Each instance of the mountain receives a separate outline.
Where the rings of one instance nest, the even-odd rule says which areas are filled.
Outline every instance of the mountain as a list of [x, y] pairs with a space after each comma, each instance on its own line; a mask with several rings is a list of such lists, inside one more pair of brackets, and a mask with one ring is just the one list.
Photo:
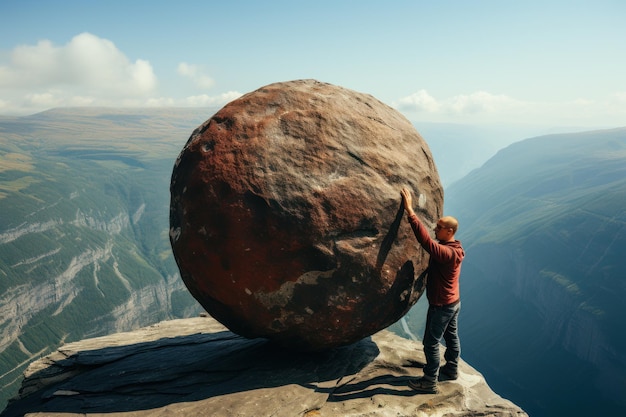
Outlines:
[[548, 416], [625, 415], [626, 403], [626, 325], [623, 320], [626, 314], [626, 206], [626, 128], [536, 137], [515, 143], [500, 151], [482, 166], [448, 188], [445, 197], [446, 212], [458, 217], [460, 224], [458, 236], [466, 249], [461, 288], [463, 303], [460, 329], [464, 359], [480, 370], [497, 392], [519, 404], [532, 416]]
[[510, 144], [529, 137], [547, 133], [547, 128], [522, 125], [473, 125], [442, 123], [423, 123], [415, 123], [416, 129], [428, 143], [439, 172], [441, 182], [445, 189], [456, 181], [462, 178], [494, 156], [499, 150]]
[[194, 128], [213, 114], [215, 109], [120, 110], [110, 109], [57, 109], [30, 116], [0, 119], [0, 300], [0, 409], [10, 396], [16, 393], [23, 370], [30, 361], [50, 352], [63, 343], [132, 329], [166, 319], [195, 315], [201, 310], [183, 284], [172, 256], [168, 238], [169, 200], [169, 182], [174, 160]]

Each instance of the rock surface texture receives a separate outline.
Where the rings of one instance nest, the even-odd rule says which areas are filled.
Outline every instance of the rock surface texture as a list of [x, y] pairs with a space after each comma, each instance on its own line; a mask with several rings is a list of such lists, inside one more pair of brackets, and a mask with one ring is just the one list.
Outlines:
[[85, 340], [63, 346], [56, 352], [31, 364], [26, 372], [19, 398], [11, 401], [0, 417], [32, 416], [126, 416], [269, 416], [282, 417], [424, 416], [527, 416], [523, 410], [492, 392], [479, 373], [462, 361], [459, 380], [441, 382], [439, 394], [417, 394], [407, 387], [407, 379], [421, 375], [420, 362], [424, 360], [421, 344], [401, 338], [385, 330], [351, 345], [315, 353], [302, 353], [282, 349], [263, 339], [250, 340], [234, 334], [210, 317], [203, 317], [164, 322], [132, 332]]
[[268, 85], [231, 102], [194, 131], [175, 163], [171, 180], [170, 241], [183, 279], [191, 293], [209, 313], [235, 333], [251, 338], [265, 337], [291, 348], [316, 351], [353, 343], [384, 328], [401, 318], [423, 293], [423, 280], [419, 278], [428, 261], [402, 217], [400, 190], [404, 185], [414, 190], [423, 221], [433, 223], [441, 214], [444, 193], [428, 146], [405, 116], [369, 95], [313, 80], [301, 80]]

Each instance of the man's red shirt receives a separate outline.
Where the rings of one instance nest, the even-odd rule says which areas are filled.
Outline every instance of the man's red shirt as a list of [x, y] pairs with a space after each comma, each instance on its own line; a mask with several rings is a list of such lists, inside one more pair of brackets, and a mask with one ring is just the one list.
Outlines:
[[430, 255], [426, 288], [427, 297], [430, 305], [439, 306], [449, 305], [460, 300], [459, 280], [461, 269], [461, 264], [464, 257], [465, 253], [460, 241], [456, 240], [448, 242], [439, 242], [431, 238], [429, 233], [425, 226], [421, 223], [416, 215], [412, 214], [408, 218], [410, 224], [417, 239], [420, 244]]

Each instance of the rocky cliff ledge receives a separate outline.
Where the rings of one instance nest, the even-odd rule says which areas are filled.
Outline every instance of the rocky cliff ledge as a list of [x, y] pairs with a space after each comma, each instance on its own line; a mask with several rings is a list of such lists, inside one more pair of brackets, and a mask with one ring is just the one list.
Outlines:
[[91, 339], [65, 345], [52, 354], [33, 363], [27, 369], [19, 396], [10, 402], [0, 416], [91, 416], [105, 414], [109, 416], [284, 416], [288, 417], [377, 416], [528, 416], [519, 407], [494, 393], [480, 374], [466, 363], [461, 363], [459, 380], [440, 382], [440, 393], [435, 395], [416, 394], [407, 387], [407, 379], [422, 375], [420, 365], [424, 360], [421, 344], [401, 338], [385, 330], [354, 344], [321, 353], [307, 354], [284, 350], [262, 339], [246, 339], [232, 333], [212, 318], [200, 317], [163, 322], [135, 331]]

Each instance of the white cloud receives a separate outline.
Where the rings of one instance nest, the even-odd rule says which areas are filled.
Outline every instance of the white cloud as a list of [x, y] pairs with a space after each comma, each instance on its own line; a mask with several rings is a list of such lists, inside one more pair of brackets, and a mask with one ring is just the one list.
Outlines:
[[399, 109], [404, 110], [409, 110], [413, 111], [431, 113], [440, 111], [441, 105], [425, 90], [419, 90], [419, 91], [408, 96], [400, 99], [396, 105]]
[[[239, 97], [241, 93], [232, 91], [212, 96], [205, 94], [182, 97], [159, 97], [157, 77], [149, 61], [142, 59], [132, 61], [109, 40], [87, 33], [82, 33], [71, 39], [67, 44], [59, 46], [46, 39], [34, 45], [19, 45], [11, 51], [6, 62], [0, 61], [0, 114], [28, 114], [56, 107], [96, 106], [131, 107], [162, 107], [221, 106]], [[201, 67], [183, 62], [177, 66], [178, 74], [192, 81], [197, 88], [208, 89], [214, 86], [214, 80], [203, 71]]]
[[420, 121], [459, 123], [505, 123], [547, 125], [607, 127], [614, 126], [623, 126], [626, 119], [626, 92], [616, 92], [604, 98], [578, 98], [568, 101], [540, 101], [535, 102], [518, 100], [505, 95], [498, 95], [483, 91], [479, 91], [469, 94], [461, 94], [447, 98], [439, 99], [432, 96], [424, 89], [401, 99], [392, 105], [406, 115], [410, 120]]
[[225, 104], [240, 97], [242, 94], [238, 92], [230, 91], [229, 92], [221, 94], [217, 96], [200, 95], [187, 97], [184, 101], [190, 106], [213, 106], [218, 105]]
[[206, 75], [200, 67], [186, 63], [187, 62], [183, 62], [178, 65], [177, 70], [178, 74], [189, 79], [198, 87], [203, 89], [207, 89], [211, 88], [214, 84], [214, 80], [210, 76]]
[[467, 95], [458, 95], [442, 100], [438, 100], [433, 97], [425, 90], [421, 90], [415, 93], [401, 99], [394, 105], [400, 110], [411, 113], [454, 116], [509, 112], [514, 109], [520, 109], [526, 105], [522, 102], [515, 100], [504, 95], [494, 95], [484, 91], [480, 91]]
[[611, 99], [616, 103], [618, 103], [622, 105], [622, 106], [626, 105], [626, 92], [617, 92], [613, 94], [612, 93]]
[[0, 106], [0, 110], [17, 112], [36, 111], [58, 106], [115, 105], [122, 101], [148, 97], [156, 92], [157, 78], [150, 63], [141, 59], [131, 62], [112, 42], [89, 33], [83, 33], [76, 36], [63, 46], [57, 46], [48, 40], [41, 40], [35, 45], [21, 45], [12, 49], [8, 63], [0, 63], [0, 93], [4, 99]]
[[503, 95], [494, 95], [483, 91], [479, 91], [468, 95], [459, 95], [451, 98], [444, 103], [444, 107], [447, 111], [458, 114], [494, 113], [499, 112], [509, 112], [513, 109], [523, 107], [522, 103]]
[[235, 91], [232, 91], [214, 96], [205, 95], [207, 94], [186, 97], [178, 99], [166, 97], [154, 98], [147, 100], [145, 104], [150, 107], [207, 107], [222, 106], [233, 100], [238, 98], [243, 94]]
[[78, 91], [107, 96], [126, 96], [151, 93], [156, 87], [156, 77], [149, 62], [140, 59], [132, 62], [110, 41], [88, 33], [83, 33], [76, 36], [66, 45], [59, 47], [46, 40], [39, 41], [35, 46], [25, 45], [16, 47], [12, 52], [9, 66], [0, 66], [0, 87], [13, 89], [38, 87], [48, 89], [61, 88], [72, 93]]

